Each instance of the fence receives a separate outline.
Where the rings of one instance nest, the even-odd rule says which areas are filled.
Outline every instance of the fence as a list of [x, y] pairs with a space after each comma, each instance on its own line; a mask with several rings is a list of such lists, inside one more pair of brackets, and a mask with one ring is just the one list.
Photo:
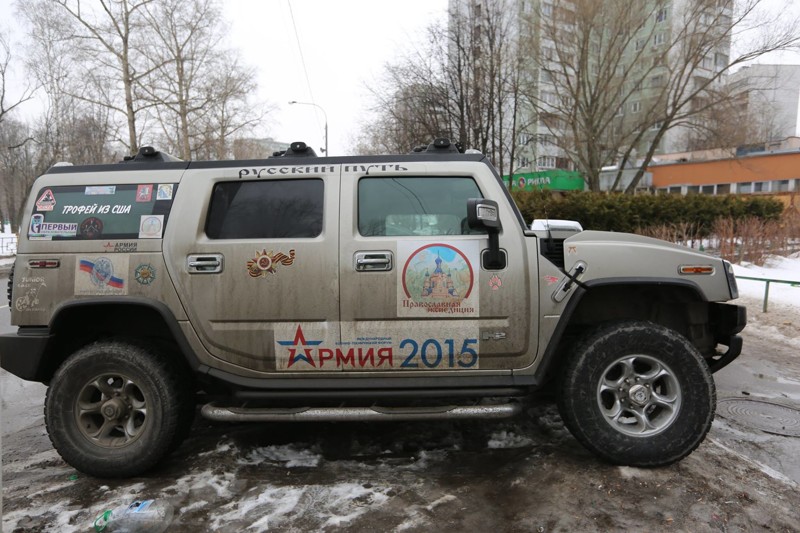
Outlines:
[[17, 250], [17, 239], [16, 235], [2, 235], [0, 238], [0, 256], [8, 256], [15, 255]]
[[736, 276], [737, 281], [739, 279], [765, 282], [765, 289], [763, 305], [762, 311], [766, 313], [768, 310], [768, 301], [770, 285], [772, 283], [786, 284], [790, 286], [796, 287], [800, 287], [800, 281], [796, 281], [773, 279], [753, 277], [740, 276]]

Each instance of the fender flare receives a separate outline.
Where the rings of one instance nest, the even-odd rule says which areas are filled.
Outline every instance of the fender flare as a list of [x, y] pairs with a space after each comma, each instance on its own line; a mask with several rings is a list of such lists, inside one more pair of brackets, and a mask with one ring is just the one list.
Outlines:
[[690, 290], [697, 295], [699, 301], [708, 301], [697, 283], [688, 280], [669, 278], [627, 277], [620, 278], [608, 278], [585, 281], [575, 289], [574, 293], [567, 303], [545, 350], [541, 361], [534, 374], [537, 382], [543, 383], [556, 361], [556, 355], [566, 329], [583, 298], [591, 289], [606, 286], [643, 286], [647, 285], [664, 286], [672, 286]]
[[164, 322], [172, 338], [176, 342], [181, 354], [192, 370], [196, 371], [200, 368], [201, 364], [183, 332], [173, 312], [162, 302], [142, 297], [105, 296], [101, 298], [93, 298], [69, 301], [58, 307], [52, 315], [49, 327], [51, 332], [57, 329], [59, 319], [65, 312], [87, 307], [124, 306], [128, 308], [135, 306], [146, 308], [155, 312]]

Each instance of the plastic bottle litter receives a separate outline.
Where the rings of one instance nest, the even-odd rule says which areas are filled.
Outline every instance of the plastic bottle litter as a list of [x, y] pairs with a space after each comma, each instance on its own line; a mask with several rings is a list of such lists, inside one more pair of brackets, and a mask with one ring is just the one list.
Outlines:
[[172, 521], [174, 511], [171, 505], [163, 501], [149, 500], [138, 500], [128, 505], [122, 505], [112, 509], [104, 511], [94, 522], [94, 528], [96, 532], [111, 533], [161, 533], [165, 531]]

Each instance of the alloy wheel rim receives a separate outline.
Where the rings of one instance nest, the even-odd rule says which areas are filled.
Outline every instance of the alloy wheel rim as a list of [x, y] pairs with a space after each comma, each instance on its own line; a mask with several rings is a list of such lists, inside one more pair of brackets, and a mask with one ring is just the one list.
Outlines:
[[148, 423], [148, 406], [147, 399], [141, 387], [131, 377], [118, 373], [107, 373], [98, 376], [86, 383], [82, 388], [75, 402], [75, 417], [81, 434], [91, 442], [103, 448], [120, 448], [130, 445], [141, 437]]
[[620, 357], [613, 362], [602, 372], [597, 388], [597, 401], [604, 420], [616, 430], [626, 435], [637, 437], [650, 437], [667, 429], [676, 419], [682, 403], [682, 393], [677, 377], [670, 367], [652, 356], [641, 354], [633, 354]]

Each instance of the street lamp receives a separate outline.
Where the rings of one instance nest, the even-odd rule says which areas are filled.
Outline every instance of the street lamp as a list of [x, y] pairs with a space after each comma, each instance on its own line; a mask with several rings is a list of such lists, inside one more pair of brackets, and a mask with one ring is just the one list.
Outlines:
[[288, 103], [291, 105], [295, 104], [304, 105], [308, 105], [313, 106], [321, 110], [325, 118], [324, 132], [325, 140], [325, 146], [324, 151], [326, 156], [329, 156], [328, 149], [328, 122], [327, 115], [324, 109], [320, 105], [313, 103], [309, 102], [289, 101]]

